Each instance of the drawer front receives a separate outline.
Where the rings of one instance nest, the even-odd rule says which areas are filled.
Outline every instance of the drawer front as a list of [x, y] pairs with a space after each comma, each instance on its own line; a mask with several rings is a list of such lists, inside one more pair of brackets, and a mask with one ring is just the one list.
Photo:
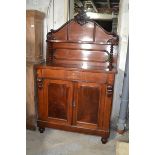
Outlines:
[[64, 79], [65, 75], [65, 71], [63, 70], [58, 70], [46, 69], [42, 69], [42, 77], [45, 78], [59, 79]]
[[46, 69], [42, 69], [41, 73], [37, 75], [39, 76], [38, 77], [46, 78], [57, 79], [69, 80], [73, 81], [77, 81], [94, 82], [105, 83], [107, 82], [108, 74], [102, 73], [86, 72], [81, 71], [77, 71], [61, 70]]
[[65, 71], [65, 78], [67, 78], [69, 80], [80, 80], [81, 78], [81, 72], [77, 71]]
[[106, 83], [107, 81], [107, 74], [101, 73], [94, 73], [88, 72], [84, 72], [82, 73], [83, 77], [83, 80], [82, 81], [91, 82], [100, 83], [98, 82], [102, 83]]

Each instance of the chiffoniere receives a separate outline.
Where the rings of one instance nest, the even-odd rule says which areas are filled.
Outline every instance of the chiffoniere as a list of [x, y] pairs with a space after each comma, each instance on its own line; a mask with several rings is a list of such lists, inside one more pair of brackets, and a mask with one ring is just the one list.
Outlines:
[[36, 106], [35, 93], [35, 89], [34, 85], [35, 83], [34, 69], [34, 65], [43, 61], [43, 26], [45, 14], [39, 11], [33, 10], [27, 10], [26, 13], [26, 125], [27, 129], [31, 129], [35, 130], [36, 128]]
[[106, 143], [110, 132], [110, 119], [112, 104], [113, 88], [116, 71], [118, 37], [117, 35], [107, 32], [95, 22], [87, 18], [85, 13], [83, 12], [75, 16], [75, 18], [69, 21], [57, 30], [51, 30], [47, 35], [47, 45], [46, 62], [36, 66], [36, 70], [38, 102], [38, 117], [37, 124], [41, 133], [45, 130], [46, 127], [59, 129], [63, 130], [83, 133], [97, 135], [101, 136], [102, 143]]

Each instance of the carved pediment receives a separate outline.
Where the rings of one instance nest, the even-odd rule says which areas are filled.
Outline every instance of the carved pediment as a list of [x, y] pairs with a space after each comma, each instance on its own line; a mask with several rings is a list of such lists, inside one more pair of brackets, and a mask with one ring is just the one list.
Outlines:
[[118, 36], [115, 34], [108, 32], [105, 30], [94, 21], [89, 19], [84, 11], [81, 11], [80, 14], [77, 14], [74, 19], [72, 19], [60, 27], [59, 29], [55, 30], [52, 29], [47, 35], [47, 41], [56, 41], [77, 42], [85, 42], [104, 43], [118, 45]]
[[87, 23], [89, 19], [89, 17], [87, 16], [85, 11], [83, 10], [82, 10], [78, 13], [80, 14], [77, 14], [74, 18], [76, 22], [82, 26], [83, 25]]

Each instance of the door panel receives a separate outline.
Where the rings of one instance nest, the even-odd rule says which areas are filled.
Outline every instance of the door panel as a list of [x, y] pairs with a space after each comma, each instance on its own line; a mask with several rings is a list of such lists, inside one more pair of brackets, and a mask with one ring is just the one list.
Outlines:
[[48, 85], [48, 117], [58, 118], [63, 119], [67, 119], [67, 99], [68, 95], [67, 88], [65, 84], [61, 84], [51, 83]]
[[105, 88], [104, 84], [88, 83], [77, 83], [77, 89], [75, 97], [76, 99], [75, 103], [76, 105], [75, 111], [76, 115], [74, 119], [74, 121], [75, 125], [80, 126], [84, 128], [89, 128], [94, 129], [103, 127], [102, 126], [102, 116], [101, 118], [104, 108], [104, 98]]
[[73, 87], [71, 82], [58, 80], [45, 80], [45, 85], [44, 90], [45, 98], [44, 96], [46, 107], [46, 116], [47, 120], [51, 122], [52, 123], [62, 123], [60, 122], [67, 124], [71, 124], [72, 112], [71, 103], [72, 105], [72, 99]]
[[98, 115], [99, 101], [100, 91], [98, 87], [82, 86], [81, 85], [78, 89], [78, 99], [77, 116], [77, 121], [90, 123], [97, 124], [98, 119]]

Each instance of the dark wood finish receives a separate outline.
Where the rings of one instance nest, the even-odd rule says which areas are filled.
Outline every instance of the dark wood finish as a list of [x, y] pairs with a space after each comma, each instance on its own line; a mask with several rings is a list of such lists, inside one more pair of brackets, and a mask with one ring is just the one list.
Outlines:
[[[105, 109], [103, 109], [104, 99], [103, 101], [104, 95], [104, 84], [93, 83], [85, 82], [78, 82], [76, 88], [75, 104], [76, 102], [75, 111], [75, 117], [74, 121], [76, 126], [84, 128], [101, 129], [102, 127], [102, 111], [100, 111]], [[102, 90], [103, 88], [103, 92]]]
[[84, 122], [88, 123], [97, 124], [98, 122], [98, 111], [99, 107], [100, 89], [95, 83], [94, 86], [91, 82], [90, 86], [88, 83], [78, 83], [78, 87], [77, 101], [77, 122]]
[[68, 94], [66, 85], [62, 84], [61, 85], [57, 83], [50, 83], [48, 86], [48, 117], [55, 118], [63, 119], [67, 120], [67, 97], [68, 99], [67, 94]]
[[[110, 117], [111, 113], [113, 89], [115, 74], [117, 72], [116, 68], [117, 64], [117, 47], [118, 39], [117, 35], [111, 34], [107, 32], [94, 22], [87, 19], [79, 18], [77, 19], [73, 19], [65, 24], [59, 30], [52, 30], [47, 35], [47, 62], [36, 66], [38, 93], [38, 119], [37, 123], [39, 128], [43, 128], [47, 127], [70, 131], [103, 136], [102, 137], [102, 142], [105, 143], [110, 133]], [[79, 20], [84, 20], [80, 22]]]
[[39, 127], [40, 134], [41, 132], [42, 134], [45, 130], [45, 128]]
[[106, 140], [103, 136], [101, 139], [102, 144], [106, 144], [107, 142], [107, 138]]
[[68, 125], [66, 124], [71, 124], [71, 119], [72, 107], [71, 109], [72, 103], [72, 94], [73, 92], [72, 83], [68, 81], [57, 80], [45, 79], [44, 82], [44, 87], [42, 90], [43, 94], [43, 98], [42, 107], [39, 107], [40, 111], [38, 112], [40, 113], [43, 111], [45, 111], [44, 117], [40, 116], [40, 119], [51, 122], [52, 123], [62, 123]]

